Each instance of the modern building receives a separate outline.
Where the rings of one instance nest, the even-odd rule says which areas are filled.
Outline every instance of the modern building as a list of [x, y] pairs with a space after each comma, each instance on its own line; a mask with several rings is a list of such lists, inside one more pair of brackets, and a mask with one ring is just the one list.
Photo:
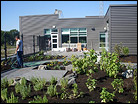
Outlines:
[[[114, 45], [120, 43], [121, 41], [123, 45], [128, 47], [129, 49], [129, 54], [137, 54], [137, 4], [127, 4], [125, 5], [110, 5], [105, 15], [106, 16], [101, 17], [97, 16], [87, 16], [84, 18], [59, 18], [58, 14], [39, 15], [21, 16], [19, 17], [20, 29], [20, 34], [23, 34], [24, 50], [24, 54], [32, 53], [33, 51], [33, 39], [32, 35], [36, 35], [36, 51], [43, 47], [46, 47], [48, 37], [50, 40], [51, 38], [51, 46], [52, 50], [57, 50], [61, 49], [61, 50], [68, 47], [73, 48], [77, 48], [77, 43], [81, 43], [83, 47], [87, 47], [87, 49], [101, 50], [101, 47], [105, 47], [108, 51], [113, 52], [114, 50]], [[40, 48], [40, 44], [41, 42], [41, 46]], [[47, 48], [42, 48], [45, 49]]]

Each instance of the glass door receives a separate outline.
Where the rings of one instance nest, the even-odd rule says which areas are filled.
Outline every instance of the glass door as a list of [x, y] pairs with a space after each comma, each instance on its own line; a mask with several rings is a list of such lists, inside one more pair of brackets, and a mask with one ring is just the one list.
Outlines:
[[51, 34], [51, 48], [53, 49], [54, 48], [58, 48], [58, 34]]

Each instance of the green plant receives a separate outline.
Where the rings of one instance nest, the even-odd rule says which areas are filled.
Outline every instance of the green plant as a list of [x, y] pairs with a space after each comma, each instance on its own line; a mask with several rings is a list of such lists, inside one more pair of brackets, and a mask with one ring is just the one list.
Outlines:
[[106, 103], [110, 101], [113, 101], [113, 97], [115, 96], [114, 93], [109, 93], [107, 90], [106, 92], [106, 88], [102, 88], [102, 92], [100, 94], [101, 96], [99, 97], [103, 100], [100, 102]]
[[100, 64], [100, 69], [105, 71], [109, 76], [109, 77], [113, 77], [116, 78], [118, 73], [120, 72], [118, 71], [122, 69], [120, 69], [121, 66], [118, 56], [116, 53], [112, 53], [112, 55], [109, 51], [108, 53], [104, 50], [102, 50]]
[[86, 85], [88, 88], [90, 92], [94, 90], [96, 87], [96, 82], [97, 80], [96, 79], [92, 79], [92, 77], [89, 77], [87, 80]]
[[31, 91], [31, 88], [29, 83], [28, 88], [26, 84], [26, 86], [21, 85], [20, 88], [20, 93], [22, 97], [22, 99], [24, 99], [29, 96], [29, 95]]
[[65, 67], [68, 63], [69, 62], [65, 59], [67, 58], [64, 58], [63, 64]]
[[38, 78], [33, 76], [34, 77], [31, 77], [30, 81], [34, 84], [37, 82]]
[[57, 83], [57, 78], [56, 78], [52, 76], [52, 77], [50, 81], [51, 84], [53, 85]]
[[10, 86], [15, 82], [13, 81], [15, 80], [11, 79], [9, 80], [8, 81], [8, 85]]
[[7, 88], [3, 89], [1, 89], [1, 97], [3, 101], [7, 99]]
[[22, 79], [21, 77], [21, 85], [25, 86], [27, 82], [27, 81], [24, 76]]
[[32, 55], [28, 57], [27, 60], [29, 61], [33, 61], [35, 57], [36, 56]]
[[21, 86], [19, 82], [17, 82], [15, 86], [15, 92], [18, 93], [20, 92], [20, 86]]
[[137, 101], [137, 69], [134, 69], [134, 79], [133, 77], [134, 86], [135, 90], [134, 95], [135, 100]]
[[67, 92], [68, 83], [68, 79], [64, 78], [60, 80], [61, 87], [62, 93], [60, 97], [62, 99], [67, 99], [69, 94]]
[[124, 89], [123, 91], [123, 80], [121, 79], [114, 79], [114, 82], [113, 80], [111, 84], [115, 90], [115, 92], [118, 91], [119, 93], [123, 93]]
[[123, 49], [122, 43], [118, 44], [115, 44], [114, 49], [115, 53], [118, 54], [119, 57], [122, 53], [122, 47]]
[[95, 103], [95, 101], [89, 101], [89, 103]]
[[46, 55], [45, 57], [46, 59], [50, 59], [52, 57], [50, 55]]
[[44, 51], [42, 49], [39, 53], [39, 55], [44, 55]]
[[45, 94], [42, 99], [40, 96], [35, 97], [37, 96], [34, 96], [34, 100], [33, 101], [29, 101], [29, 103], [48, 103], [48, 99], [47, 98]]
[[56, 88], [57, 87], [51, 84], [48, 88], [47, 86], [47, 94], [48, 94], [52, 97], [56, 95], [58, 95]]
[[8, 87], [8, 81], [7, 77], [6, 77], [2, 79], [1, 82], [1, 88], [4, 89], [7, 87]]
[[124, 47], [122, 48], [122, 52], [124, 55], [128, 55], [129, 53], [129, 48], [128, 47]]
[[18, 103], [18, 97], [15, 97], [13, 93], [14, 92], [12, 92], [10, 97], [6, 99], [6, 102], [9, 103]]
[[64, 78], [60, 80], [61, 87], [63, 88], [67, 88], [68, 86], [68, 79]]
[[87, 71], [88, 67], [92, 67], [92, 69], [97, 70], [97, 67], [95, 63], [96, 63], [97, 59], [97, 55], [96, 55], [94, 50], [92, 50], [94, 49], [90, 50], [90, 52], [88, 52], [84, 53], [84, 58], [78, 58], [73, 55], [71, 58], [72, 63], [73, 67], [72, 70], [77, 72], [78, 74], [82, 74], [86, 73], [86, 69]]
[[33, 85], [33, 87], [35, 91], [39, 91], [39, 90], [43, 89], [43, 88], [46, 84], [46, 79], [44, 78], [40, 79], [42, 78], [35, 78], [37, 79], [33, 78], [32, 79], [34, 87]]
[[57, 64], [58, 65], [54, 66], [54, 69], [59, 69], [60, 71], [60, 66]]
[[84, 93], [82, 92], [79, 93], [78, 89], [78, 85], [75, 83], [71, 86], [73, 86], [72, 92], [74, 93], [69, 96], [70, 99], [75, 98], [83, 97]]

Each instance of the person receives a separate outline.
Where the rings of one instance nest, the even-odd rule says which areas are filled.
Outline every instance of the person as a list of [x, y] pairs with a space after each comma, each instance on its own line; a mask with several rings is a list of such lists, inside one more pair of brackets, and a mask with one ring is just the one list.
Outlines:
[[16, 43], [16, 47], [15, 54], [17, 54], [17, 64], [18, 62], [17, 68], [23, 68], [23, 57], [22, 59], [23, 53], [23, 44], [22, 39], [21, 41], [19, 36], [17, 36], [15, 37]]
[[48, 46], [50, 50], [51, 48], [51, 42], [49, 38], [48, 40]]

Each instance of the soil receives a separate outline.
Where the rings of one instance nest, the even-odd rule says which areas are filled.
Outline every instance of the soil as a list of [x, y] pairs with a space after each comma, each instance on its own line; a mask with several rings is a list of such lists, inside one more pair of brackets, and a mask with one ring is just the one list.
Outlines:
[[119, 58], [121, 62], [128, 62], [137, 63], [137, 55], [130, 55], [126, 56], [120, 56], [120, 58]]
[[[40, 91], [34, 91], [32, 83], [28, 81], [28, 84], [31, 83], [31, 91], [30, 96], [23, 100], [22, 101], [21, 96], [20, 94], [16, 94], [15, 91], [14, 86], [12, 86], [8, 87], [8, 95], [10, 92], [14, 92], [14, 95], [19, 97], [19, 102], [22, 103], [28, 103], [28, 102], [33, 100], [34, 98], [34, 96], [38, 95], [42, 97], [43, 97], [45, 93], [47, 97], [49, 103], [89, 103], [89, 101], [95, 101], [97, 103], [101, 103], [100, 92], [101, 92], [103, 87], [106, 87], [108, 91], [112, 93], [114, 90], [112, 86], [111, 87], [111, 82], [115, 79], [113, 78], [108, 77], [106, 73], [105, 72], [98, 69], [98, 72], [95, 72], [92, 76], [93, 78], [97, 80], [97, 85], [95, 90], [91, 92], [89, 92], [89, 91], [85, 83], [86, 83], [88, 76], [86, 76], [86, 74], [81, 75], [77, 75], [76, 82], [78, 85], [79, 93], [80, 91], [84, 92], [84, 94], [82, 98], [72, 99], [63, 99], [65, 100], [60, 99], [61, 91], [61, 87], [59, 86], [57, 86], [58, 98], [56, 97], [50, 97], [50, 96], [46, 94], [47, 88], [47, 87], [49, 84], [49, 83]], [[122, 71], [125, 71], [126, 69], [127, 68], [123, 67], [123, 70], [120, 71], [117, 77], [120, 78], [122, 78], [124, 82], [124, 93], [121, 93], [123, 94], [117, 92], [112, 102], [109, 103], [128, 103], [129, 100], [132, 103], [136, 103], [135, 99], [134, 101], [134, 96], [133, 92], [135, 91], [134, 88], [133, 78], [129, 78], [127, 79], [122, 77], [121, 75]], [[72, 93], [72, 87], [70, 87], [67, 92], [70, 93]], [[66, 75], [67, 75], [73, 72], [72, 71], [68, 71]], [[1, 101], [1, 103], [3, 102], [5, 101]]]

